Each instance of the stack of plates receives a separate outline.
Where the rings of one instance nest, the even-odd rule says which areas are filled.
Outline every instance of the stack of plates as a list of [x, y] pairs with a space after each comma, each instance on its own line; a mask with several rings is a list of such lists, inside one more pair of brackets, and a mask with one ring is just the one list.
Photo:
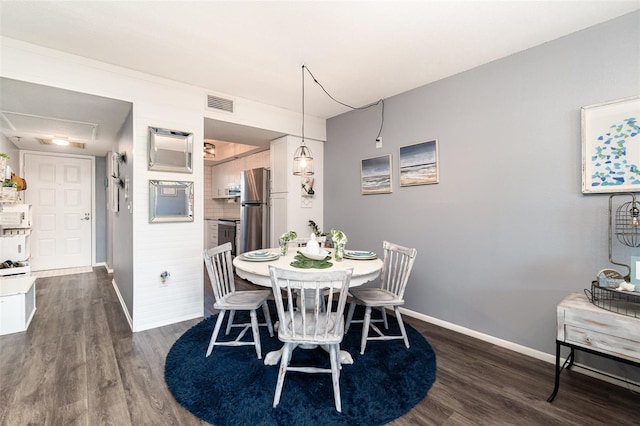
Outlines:
[[277, 259], [280, 255], [278, 253], [265, 250], [254, 251], [245, 253], [241, 255], [243, 260], [252, 261], [269, 261]]
[[363, 260], [367, 260], [376, 259], [377, 257], [376, 253], [369, 251], [361, 251], [349, 250], [345, 250], [345, 252], [344, 257], [350, 259]]

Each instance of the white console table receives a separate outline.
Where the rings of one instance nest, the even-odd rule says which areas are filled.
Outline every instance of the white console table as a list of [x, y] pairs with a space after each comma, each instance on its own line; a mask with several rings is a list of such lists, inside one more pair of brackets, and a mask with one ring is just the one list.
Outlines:
[[21, 275], [23, 276], [7, 277], [0, 279], [0, 335], [26, 331], [35, 313], [36, 307], [36, 277]]
[[[551, 403], [557, 394], [559, 387], [560, 373], [565, 367], [569, 369], [573, 366], [575, 350], [579, 350], [635, 366], [640, 367], [640, 318], [618, 314], [596, 306], [590, 302], [584, 294], [574, 293], [568, 296], [557, 305], [556, 369], [554, 390], [547, 400]], [[561, 346], [569, 347], [571, 351], [564, 364], [560, 366], [560, 354]]]

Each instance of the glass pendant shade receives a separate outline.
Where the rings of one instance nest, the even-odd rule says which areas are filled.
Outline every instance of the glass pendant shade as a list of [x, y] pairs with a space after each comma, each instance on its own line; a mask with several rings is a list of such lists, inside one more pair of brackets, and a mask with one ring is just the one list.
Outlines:
[[313, 167], [313, 158], [310, 150], [303, 142], [296, 150], [294, 155], [293, 164], [293, 174], [297, 176], [310, 176], [314, 174]]

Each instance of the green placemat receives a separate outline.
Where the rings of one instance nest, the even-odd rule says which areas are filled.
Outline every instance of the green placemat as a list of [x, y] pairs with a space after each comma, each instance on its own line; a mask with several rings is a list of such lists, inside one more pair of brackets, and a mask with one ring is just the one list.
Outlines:
[[332, 258], [329, 256], [322, 260], [318, 260], [310, 259], [304, 256], [298, 252], [298, 254], [294, 257], [294, 261], [289, 264], [292, 266], [297, 268], [312, 269], [310, 268], [320, 269], [331, 268], [332, 264], [329, 260]]

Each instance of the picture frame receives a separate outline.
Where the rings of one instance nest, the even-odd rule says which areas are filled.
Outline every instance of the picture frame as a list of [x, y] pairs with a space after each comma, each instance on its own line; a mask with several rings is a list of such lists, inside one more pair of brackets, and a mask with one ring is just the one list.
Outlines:
[[194, 186], [193, 182], [187, 181], [149, 180], [149, 223], [184, 222], [194, 222]]
[[631, 269], [630, 274], [630, 282], [636, 285], [635, 291], [640, 292], [640, 256], [631, 256], [630, 269]]
[[635, 192], [640, 191], [640, 96], [635, 96], [583, 107], [581, 109], [582, 157], [582, 193], [602, 193]]
[[111, 211], [115, 213], [119, 212], [119, 194], [120, 188], [119, 184], [120, 176], [119, 163], [120, 165], [119, 157], [118, 153], [115, 152], [111, 154], [111, 164], [109, 180], [110, 182], [110, 186], [109, 199], [110, 203]]
[[361, 160], [361, 193], [365, 195], [392, 193], [392, 156], [390, 154], [368, 158]]
[[148, 156], [148, 170], [157, 171], [192, 173], [193, 151], [193, 133], [153, 127], [149, 127]]
[[399, 179], [401, 187], [434, 184], [439, 183], [438, 143], [437, 139], [427, 141], [400, 147], [399, 160]]

